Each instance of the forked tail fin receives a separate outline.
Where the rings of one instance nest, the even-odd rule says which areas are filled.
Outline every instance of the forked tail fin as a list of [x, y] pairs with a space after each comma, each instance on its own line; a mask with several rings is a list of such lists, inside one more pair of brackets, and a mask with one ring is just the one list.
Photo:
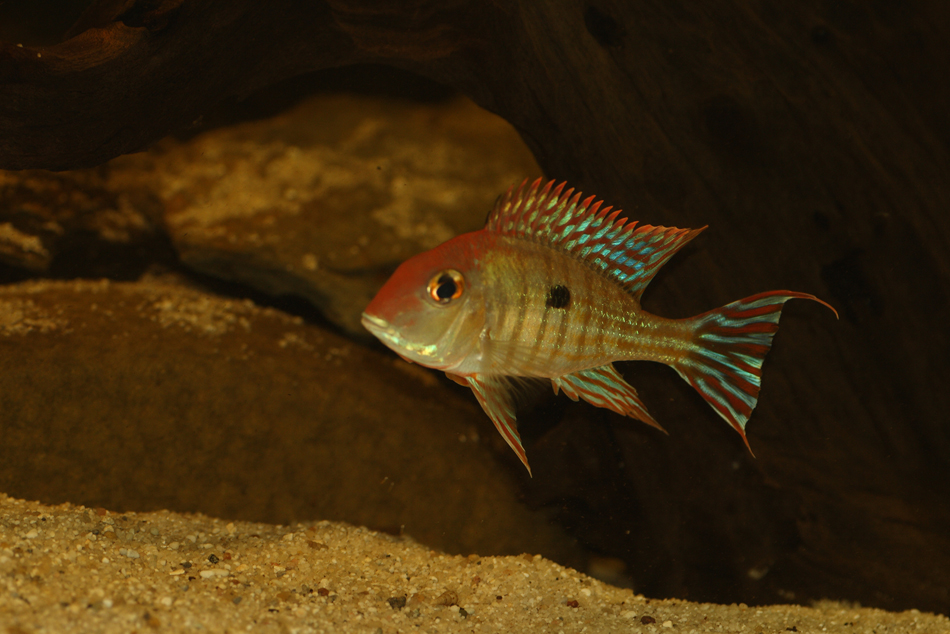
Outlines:
[[714, 410], [738, 432], [751, 452], [744, 428], [756, 404], [760, 388], [761, 366], [772, 344], [784, 303], [790, 299], [799, 298], [817, 301], [837, 313], [829, 304], [810, 294], [787, 291], [770, 291], [748, 297], [693, 318], [694, 332], [691, 350], [673, 365], [674, 369], [701, 394]]

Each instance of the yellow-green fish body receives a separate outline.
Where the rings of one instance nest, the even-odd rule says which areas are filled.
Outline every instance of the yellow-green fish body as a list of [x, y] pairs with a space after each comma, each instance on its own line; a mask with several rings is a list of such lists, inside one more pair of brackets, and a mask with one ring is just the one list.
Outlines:
[[363, 323], [372, 333], [406, 359], [446, 372], [453, 379], [472, 388], [484, 410], [527, 468], [528, 463], [516, 429], [509, 377], [550, 378], [555, 390], [657, 426], [633, 388], [613, 369], [612, 362], [622, 360], [654, 360], [674, 367], [745, 440], [744, 427], [757, 401], [762, 361], [768, 352], [784, 302], [793, 298], [818, 299], [808, 294], [786, 291], [765, 292], [690, 319], [673, 320], [653, 315], [640, 308], [640, 296], [658, 269], [701, 230], [643, 226], [618, 218], [619, 213], [552, 182], [541, 188], [541, 179], [499, 199], [484, 229], [457, 237], [402, 264], [363, 313]]
[[652, 315], [642, 310], [638, 299], [615, 282], [592, 268], [581, 265], [569, 255], [540, 244], [506, 236], [495, 239], [495, 248], [482, 257], [479, 284], [484, 290], [485, 314], [483, 350], [493, 365], [478, 369], [484, 373], [553, 378], [602, 365], [605, 360], [652, 360], [670, 363], [681, 351], [684, 327], [681, 323]]

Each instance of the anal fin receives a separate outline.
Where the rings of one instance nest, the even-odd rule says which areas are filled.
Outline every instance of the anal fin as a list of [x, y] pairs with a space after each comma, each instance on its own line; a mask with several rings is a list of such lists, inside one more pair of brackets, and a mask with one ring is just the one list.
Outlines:
[[[531, 470], [517, 430], [515, 411], [509, 384], [503, 379], [481, 377], [477, 376], [464, 377], [485, 412], [493, 422], [496, 428], [527, 469], [530, 477]], [[449, 375], [455, 381], [455, 376]]]
[[606, 408], [616, 413], [640, 420], [662, 431], [666, 432], [647, 411], [634, 388], [625, 382], [610, 363], [602, 366], [551, 379], [556, 394], [560, 388], [569, 398], [576, 401], [580, 398], [598, 407]]

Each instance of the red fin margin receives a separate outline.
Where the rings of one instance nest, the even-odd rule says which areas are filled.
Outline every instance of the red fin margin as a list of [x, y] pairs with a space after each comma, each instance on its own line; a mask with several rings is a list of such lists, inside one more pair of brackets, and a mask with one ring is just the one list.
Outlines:
[[637, 227], [637, 222], [619, 216], [622, 212], [611, 207], [600, 208], [604, 204], [593, 196], [584, 198], [572, 188], [564, 192], [565, 182], [555, 187], [553, 179], [543, 185], [540, 177], [528, 187], [526, 179], [517, 190], [511, 188], [497, 201], [486, 222], [485, 230], [535, 241], [561, 251], [582, 262], [619, 284], [638, 299], [658, 271], [674, 254], [703, 230], [645, 225]]
[[531, 470], [516, 427], [516, 417], [509, 387], [503, 379], [498, 379], [475, 376], [466, 376], [465, 379], [485, 412], [492, 421], [498, 431], [525, 466], [531, 477]]
[[556, 394], [560, 388], [570, 398], [575, 401], [581, 398], [595, 406], [605, 408], [619, 414], [640, 420], [666, 433], [663, 429], [647, 411], [634, 388], [627, 383], [610, 363], [602, 366], [551, 379]]
[[744, 429], [757, 403], [760, 388], [762, 363], [770, 350], [784, 304], [791, 299], [808, 299], [819, 302], [837, 314], [833, 307], [813, 295], [790, 291], [770, 291], [748, 297], [693, 318], [694, 332], [691, 350], [673, 365], [680, 376], [696, 389], [717, 413], [738, 432], [752, 454]]

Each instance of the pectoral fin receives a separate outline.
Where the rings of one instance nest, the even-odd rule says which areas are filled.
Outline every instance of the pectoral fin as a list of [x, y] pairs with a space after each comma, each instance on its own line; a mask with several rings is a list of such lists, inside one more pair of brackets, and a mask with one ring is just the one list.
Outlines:
[[446, 377], [450, 379], [454, 382], [464, 387], [470, 387], [468, 380], [464, 377], [454, 374], [447, 372], [445, 372]]
[[504, 379], [471, 376], [465, 378], [483, 409], [493, 422], [499, 432], [527, 469], [530, 476], [531, 470], [517, 430], [515, 412], [510, 387]]
[[638, 419], [666, 433], [647, 411], [634, 388], [625, 382], [611, 364], [551, 379], [556, 394], [559, 389], [576, 402], [580, 398], [598, 407], [606, 408], [619, 414]]

